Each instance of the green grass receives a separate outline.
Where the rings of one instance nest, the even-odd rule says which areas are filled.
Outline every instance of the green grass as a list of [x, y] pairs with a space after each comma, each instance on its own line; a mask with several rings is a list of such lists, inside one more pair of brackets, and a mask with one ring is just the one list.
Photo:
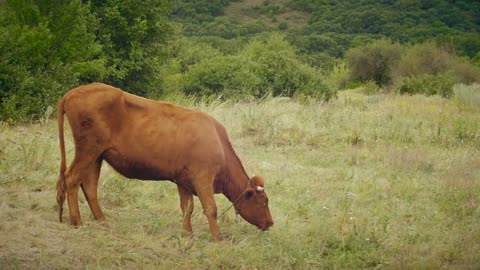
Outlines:
[[[269, 231], [260, 232], [230, 211], [218, 222], [225, 239], [222, 243], [213, 243], [197, 198], [193, 220], [194, 238], [182, 237], [181, 230], [182, 219], [176, 187], [168, 182], [144, 182], [125, 179], [104, 164], [99, 186], [99, 200], [108, 220], [103, 223], [95, 223], [82, 194], [80, 206], [84, 224], [78, 229], [58, 222], [55, 185], [60, 161], [55, 120], [20, 126], [0, 126], [0, 264], [2, 269], [110, 269], [114, 268], [179, 269], [371, 269], [480, 269], [480, 107], [471, 105], [467, 90], [461, 97], [449, 100], [438, 97], [382, 95], [366, 96], [354, 90], [340, 93], [339, 98], [329, 103], [305, 100], [300, 102], [281, 98], [246, 103], [198, 102], [183, 98], [182, 103], [210, 113], [226, 126], [234, 145], [248, 172], [264, 175], [275, 225]], [[231, 205], [222, 195], [216, 197], [220, 214]], [[67, 160], [72, 161], [73, 149], [71, 134], [67, 131]], [[63, 215], [68, 223], [68, 212]]]

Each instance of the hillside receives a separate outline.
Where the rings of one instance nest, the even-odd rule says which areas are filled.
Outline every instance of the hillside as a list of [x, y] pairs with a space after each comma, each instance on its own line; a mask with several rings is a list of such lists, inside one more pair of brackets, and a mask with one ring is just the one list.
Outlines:
[[270, 29], [274, 29], [286, 31], [287, 30], [300, 30], [307, 26], [310, 17], [310, 13], [294, 9], [288, 5], [289, 1], [287, 0], [268, 1], [260, 0], [245, 0], [243, 1], [239, 1], [231, 2], [224, 10], [224, 15], [242, 24], [249, 24], [257, 21], [261, 21]]
[[[292, 40], [319, 35], [332, 40], [330, 47], [341, 47], [340, 56], [349, 48], [363, 44], [367, 41], [384, 37], [404, 43], [409, 42], [419, 43], [428, 40], [436, 40], [454, 47], [462, 54], [473, 58], [480, 49], [480, 1], [449, 1], [445, 0], [427, 1], [378, 1], [366, 0], [358, 1], [350, 0], [346, 1], [278, 0], [245, 0], [235, 1], [211, 1], [209, 5], [216, 5], [216, 9], [207, 8], [201, 9], [202, 4], [196, 3], [197, 14], [188, 16], [181, 16], [174, 10], [174, 18], [178, 18], [186, 27], [186, 34], [197, 36], [211, 35], [226, 38], [234, 38], [242, 36], [255, 34], [266, 31], [282, 31], [288, 33]], [[181, 5], [192, 6], [186, 1]], [[297, 44], [302, 49], [302, 44]], [[307, 53], [316, 52], [311, 50]]]

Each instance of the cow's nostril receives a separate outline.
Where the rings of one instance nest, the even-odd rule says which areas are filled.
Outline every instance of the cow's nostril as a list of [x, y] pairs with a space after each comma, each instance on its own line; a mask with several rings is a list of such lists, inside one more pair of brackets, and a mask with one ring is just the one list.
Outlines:
[[273, 225], [273, 221], [267, 221], [265, 225], [262, 229], [263, 230], [267, 230], [268, 229]]

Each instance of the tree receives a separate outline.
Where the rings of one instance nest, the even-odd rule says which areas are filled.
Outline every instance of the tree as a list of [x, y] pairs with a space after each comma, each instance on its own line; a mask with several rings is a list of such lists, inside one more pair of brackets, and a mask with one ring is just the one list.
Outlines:
[[106, 57], [109, 74], [104, 81], [108, 83], [137, 94], [144, 95], [149, 91], [156, 90], [160, 79], [158, 73], [167, 51], [166, 42], [173, 33], [173, 28], [168, 19], [170, 4], [170, 0], [148, 0], [144, 1], [128, 0], [91, 0], [92, 12], [99, 19], [99, 27], [96, 33], [97, 39], [102, 46]]
[[90, 13], [90, 6], [82, 4], [80, 0], [71, 1], [51, 0], [11, 0], [0, 4], [0, 68], [0, 119], [7, 119], [16, 120], [39, 116], [50, 105], [54, 104], [61, 94], [78, 83], [91, 80], [101, 80], [105, 75], [105, 62], [101, 55], [101, 47], [95, 40], [95, 36], [92, 31], [97, 28], [97, 21]]
[[145, 1], [121, 0], [94, 0], [90, 1], [72, 0], [9, 0], [0, 4], [0, 89], [0, 120], [12, 119], [12, 121], [39, 117], [49, 106], [53, 106], [63, 93], [75, 86], [94, 81], [106, 82], [138, 94], [143, 94], [156, 88], [161, 79], [158, 72], [165, 56], [166, 44], [173, 31], [167, 16], [169, 12], [169, 0], [149, 0]]
[[392, 77], [392, 72], [393, 68], [400, 59], [402, 53], [402, 49], [401, 45], [382, 39], [370, 44], [352, 49], [347, 52], [347, 62], [351, 71], [351, 79], [363, 81], [373, 80], [378, 85], [385, 85], [389, 83]]

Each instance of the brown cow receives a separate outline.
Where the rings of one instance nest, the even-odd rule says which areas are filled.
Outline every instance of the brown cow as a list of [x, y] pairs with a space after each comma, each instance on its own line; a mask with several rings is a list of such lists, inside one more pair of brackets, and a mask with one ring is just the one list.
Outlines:
[[[193, 195], [198, 196], [204, 210], [214, 240], [222, 239], [217, 223], [217, 209], [213, 193], [222, 193], [230, 200], [237, 211], [245, 220], [263, 230], [274, 224], [268, 206], [268, 199], [264, 189], [264, 180], [258, 176], [249, 178], [230, 143], [228, 136], [224, 127], [212, 117], [202, 112], [186, 109], [169, 103], [157, 102], [130, 94], [111, 86], [99, 83], [92, 83], [69, 91], [60, 100], [58, 106], [58, 122], [61, 156], [60, 175], [57, 184], [57, 201], [59, 205], [59, 217], [61, 223], [65, 192], [67, 195], [71, 224], [80, 226], [81, 220], [78, 203], [78, 189], [81, 187], [96, 220], [105, 220], [97, 199], [97, 187], [102, 161], [106, 160], [115, 170], [126, 177], [147, 180], [168, 180], [177, 184], [182, 212], [184, 217], [183, 228], [187, 233], [192, 234], [191, 217], [193, 210]], [[73, 134], [75, 145], [75, 157], [67, 170], [66, 165], [63, 124], [64, 113], [66, 114]]]

